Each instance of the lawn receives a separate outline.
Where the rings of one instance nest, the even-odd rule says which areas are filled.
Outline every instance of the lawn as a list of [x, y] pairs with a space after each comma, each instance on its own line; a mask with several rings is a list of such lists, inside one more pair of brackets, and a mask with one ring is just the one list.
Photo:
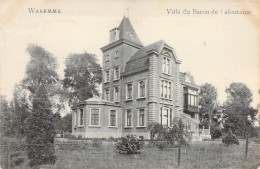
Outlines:
[[[119, 154], [114, 151], [114, 142], [103, 142], [103, 145], [101, 149], [95, 149], [91, 148], [84, 150], [57, 150], [56, 155], [58, 159], [55, 165], [47, 165], [41, 166], [41, 168], [62, 169], [72, 169], [76, 168], [79, 169], [83, 168], [88, 169], [114, 169], [121, 168], [125, 169], [140, 168], [177, 168], [177, 148], [173, 148], [166, 150], [161, 150], [157, 148], [145, 146], [140, 153], [136, 154], [126, 155]], [[181, 153], [181, 164], [180, 168], [229, 168], [256, 168], [260, 165], [259, 161], [260, 157], [260, 144], [249, 143], [249, 149], [248, 160], [244, 160], [245, 145], [244, 141], [240, 141], [240, 145], [226, 146], [219, 141], [204, 141], [202, 142], [194, 142], [188, 147], [183, 147]], [[19, 168], [26, 168], [24, 165], [24, 167], [20, 166]]]

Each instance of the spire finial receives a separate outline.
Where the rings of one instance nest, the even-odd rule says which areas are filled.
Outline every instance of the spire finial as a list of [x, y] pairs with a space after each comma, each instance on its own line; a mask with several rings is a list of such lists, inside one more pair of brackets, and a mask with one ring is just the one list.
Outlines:
[[130, 7], [126, 8], [126, 10], [125, 17], [128, 18], [129, 18], [129, 11]]

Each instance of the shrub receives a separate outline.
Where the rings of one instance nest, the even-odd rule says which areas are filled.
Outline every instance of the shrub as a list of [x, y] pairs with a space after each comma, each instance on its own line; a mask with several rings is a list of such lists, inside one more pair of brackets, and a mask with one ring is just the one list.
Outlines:
[[148, 125], [148, 129], [150, 132], [150, 139], [151, 139], [149, 143], [150, 146], [155, 146], [161, 149], [165, 149], [170, 147], [174, 147], [178, 144], [179, 144], [187, 146], [191, 141], [192, 136], [190, 132], [189, 134], [184, 128], [184, 125], [181, 119], [177, 118], [176, 118], [173, 120], [173, 124], [171, 128], [169, 127], [165, 127], [158, 123], [151, 123]]
[[65, 132], [64, 134], [64, 138], [71, 139], [76, 139], [76, 136], [73, 135], [69, 132]]
[[102, 148], [102, 140], [98, 138], [93, 138], [91, 141], [93, 149], [94, 148]]
[[257, 144], [260, 144], [260, 138], [258, 137], [253, 137], [255, 138], [250, 138], [251, 141]]
[[14, 157], [13, 156], [12, 161], [13, 166], [17, 166], [21, 164], [25, 161], [25, 158], [23, 157]]
[[211, 132], [212, 139], [216, 139], [221, 137], [222, 136], [222, 132], [221, 129], [212, 127], [210, 129], [210, 134]]
[[110, 136], [108, 140], [111, 141], [115, 141], [115, 138], [111, 136], [111, 138]]
[[122, 154], [129, 154], [136, 153], [141, 149], [143, 148], [143, 140], [138, 139], [135, 135], [128, 135], [125, 137], [121, 137], [121, 139], [119, 139], [119, 140], [115, 145], [115, 147], [117, 151], [118, 152]]
[[56, 148], [60, 150], [67, 150], [71, 151], [78, 150], [85, 150], [89, 148], [89, 143], [86, 141], [78, 141], [74, 140], [76, 141], [60, 142], [56, 141], [55, 144]]
[[237, 138], [232, 132], [231, 129], [222, 140], [223, 143], [227, 145], [231, 145], [234, 144], [239, 145], [239, 142]]

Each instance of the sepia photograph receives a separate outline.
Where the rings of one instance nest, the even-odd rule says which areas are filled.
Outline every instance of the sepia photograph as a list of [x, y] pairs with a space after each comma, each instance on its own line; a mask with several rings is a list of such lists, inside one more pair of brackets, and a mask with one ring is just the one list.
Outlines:
[[113, 0], [109, 1], [79, 0], [1, 0], [0, 5], [0, 169], [25, 169], [29, 168], [52, 169], [163, 169], [177, 168], [186, 169], [201, 168], [256, 169], [260, 168], [260, 74], [259, 27], [260, 21], [260, 2], [256, 0], [214, 0], [210, 1], [196, 0], [161, 0]]

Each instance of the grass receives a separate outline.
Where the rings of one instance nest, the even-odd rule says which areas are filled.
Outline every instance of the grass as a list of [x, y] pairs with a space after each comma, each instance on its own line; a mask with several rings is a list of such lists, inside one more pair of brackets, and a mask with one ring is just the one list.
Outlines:
[[[58, 159], [55, 165], [44, 165], [39, 168], [62, 169], [72, 169], [76, 168], [81, 169], [81, 168], [90, 169], [117, 169], [122, 168], [127, 169], [138, 168], [177, 168], [177, 148], [173, 148], [166, 150], [161, 150], [157, 148], [145, 146], [141, 152], [137, 154], [125, 155], [119, 154], [114, 151], [114, 142], [103, 142], [103, 149], [95, 149], [91, 148], [87, 150], [70, 151], [66, 150], [59, 150], [55, 152]], [[260, 165], [259, 161], [260, 157], [260, 145], [251, 143], [249, 146], [249, 152], [247, 161], [244, 157], [245, 147], [245, 141], [240, 141], [240, 145], [226, 146], [219, 141], [205, 141], [203, 142], [197, 142], [193, 143], [188, 147], [183, 147], [181, 153], [181, 164], [180, 168], [229, 168], [256, 168]], [[26, 168], [26, 166], [21, 166], [18, 168]]]

